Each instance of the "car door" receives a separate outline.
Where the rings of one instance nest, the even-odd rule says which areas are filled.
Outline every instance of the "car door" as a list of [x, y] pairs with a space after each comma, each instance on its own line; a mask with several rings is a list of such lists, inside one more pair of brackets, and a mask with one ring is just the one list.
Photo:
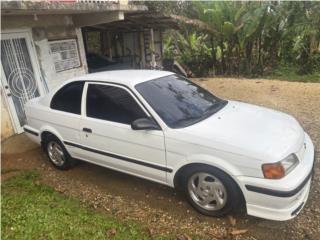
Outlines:
[[166, 166], [164, 138], [164, 133], [160, 130], [132, 130], [131, 125], [132, 121], [141, 118], [151, 117], [150, 115], [130, 90], [123, 86], [112, 84], [94, 82], [85, 84], [84, 90], [86, 94], [83, 98], [83, 117], [81, 123], [81, 143], [83, 147], [83, 155], [82, 157], [97, 164], [105, 166], [128, 173], [129, 173], [160, 182], [166, 182], [166, 172], [171, 171]]
[[[67, 84], [60, 88], [53, 96], [50, 103], [50, 110], [48, 111], [41, 112], [42, 115], [41, 118], [49, 126], [48, 130], [60, 137], [64, 143], [71, 142], [80, 142], [80, 124], [82, 116], [81, 115], [81, 104], [83, 91], [85, 82], [83, 81], [76, 81]], [[77, 158], [79, 150], [78, 148], [71, 147], [65, 144], [69, 153], [72, 155], [70, 156]]]

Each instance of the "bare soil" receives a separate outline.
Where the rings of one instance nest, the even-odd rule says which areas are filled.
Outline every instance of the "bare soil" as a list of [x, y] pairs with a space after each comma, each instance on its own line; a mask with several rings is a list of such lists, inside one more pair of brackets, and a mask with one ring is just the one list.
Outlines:
[[[7, 179], [6, 175], [16, 175], [4, 170], [15, 169], [33, 169], [39, 171], [42, 176], [42, 181], [51, 186], [57, 191], [69, 196], [75, 197], [99, 210], [116, 216], [122, 219], [129, 219], [139, 221], [152, 234], [170, 234], [181, 236], [181, 234], [196, 235], [203, 239], [319, 239], [320, 233], [320, 183], [319, 150], [316, 164], [315, 174], [309, 199], [304, 209], [295, 219], [284, 222], [269, 221], [241, 214], [232, 217], [218, 218], [206, 217], [194, 211], [178, 193], [174, 190], [164, 186], [87, 163], [82, 162], [76, 167], [68, 171], [59, 171], [52, 167], [48, 161], [46, 156], [39, 147], [30, 141], [22, 134], [8, 139], [2, 143], [2, 160], [1, 165], [3, 172], [3, 180]], [[286, 112], [296, 117], [303, 127], [310, 135], [317, 149], [320, 149], [320, 83], [302, 83], [271, 80], [250, 79], [213, 78], [215, 79], [201, 79], [195, 80], [221, 98], [237, 100], [264, 106]], [[245, 230], [249, 230], [244, 233], [234, 230]]]

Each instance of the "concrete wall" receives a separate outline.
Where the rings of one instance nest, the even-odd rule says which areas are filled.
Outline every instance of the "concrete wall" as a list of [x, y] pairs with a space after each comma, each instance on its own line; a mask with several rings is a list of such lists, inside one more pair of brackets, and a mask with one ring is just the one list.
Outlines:
[[[33, 29], [33, 36], [39, 62], [43, 78], [44, 78], [48, 86], [49, 90], [51, 90], [58, 86], [66, 80], [77, 76], [82, 75], [87, 73], [87, 65], [81, 30], [80, 28], [65, 27], [61, 27], [56, 29], [36, 28]], [[50, 54], [49, 43], [50, 40], [60, 40], [63, 39], [77, 39], [78, 48], [80, 60], [80, 67], [56, 73], [53, 60]]]
[[11, 136], [14, 132], [14, 130], [10, 117], [7, 104], [5, 101], [3, 94], [3, 91], [1, 91], [1, 140], [3, 140]]
[[[32, 33], [32, 40], [36, 50], [36, 53], [39, 64], [42, 80], [46, 83], [43, 87], [45, 91], [52, 90], [66, 80], [76, 76], [82, 75], [87, 73], [87, 65], [81, 30], [82, 29], [74, 27], [72, 17], [67, 15], [39, 15], [37, 16], [2, 16], [1, 18], [2, 22], [1, 31], [16, 29], [18, 31], [21, 29], [30, 29]], [[80, 67], [56, 73], [53, 62], [52, 54], [50, 54], [49, 41], [54, 40], [63, 40], [65, 39], [76, 39], [77, 41], [80, 60]], [[8, 112], [8, 108], [5, 101], [1, 101], [1, 111], [2, 115], [1, 118], [2, 128], [1, 137], [7, 137], [15, 133], [14, 132]]]
[[[80, 28], [74, 27], [72, 17], [67, 15], [38, 15], [37, 17], [31, 16], [2, 16], [2, 30], [10, 29], [31, 28], [33, 41], [35, 46], [43, 79], [47, 82], [50, 91], [51, 90], [64, 81], [73, 77], [87, 73], [87, 65], [82, 36]], [[79, 54], [81, 63], [80, 67], [56, 73], [54, 67], [52, 56], [50, 54], [49, 41], [54, 40], [63, 40], [66, 39], [76, 39], [77, 41]]]

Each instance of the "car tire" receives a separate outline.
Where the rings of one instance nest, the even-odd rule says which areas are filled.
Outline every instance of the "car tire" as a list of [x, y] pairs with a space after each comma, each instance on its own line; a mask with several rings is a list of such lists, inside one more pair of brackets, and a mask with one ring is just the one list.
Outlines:
[[211, 166], [203, 165], [197, 165], [192, 167], [185, 169], [182, 176], [182, 189], [189, 203], [199, 212], [208, 216], [221, 217], [241, 209], [243, 198], [242, 192], [232, 178], [219, 169]]
[[50, 161], [54, 167], [60, 170], [67, 170], [71, 168], [75, 165], [77, 161], [71, 157], [62, 143], [58, 138], [53, 135], [48, 135], [44, 140], [44, 148]]

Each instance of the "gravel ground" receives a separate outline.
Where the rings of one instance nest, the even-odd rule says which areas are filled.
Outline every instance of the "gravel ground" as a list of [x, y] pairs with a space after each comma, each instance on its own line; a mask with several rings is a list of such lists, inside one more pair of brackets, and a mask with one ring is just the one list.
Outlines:
[[[66, 171], [58, 171], [50, 165], [41, 149], [29, 141], [23, 134], [11, 138], [2, 143], [2, 169], [36, 169], [42, 174], [44, 183], [51, 185], [58, 191], [68, 196], [78, 197], [82, 202], [89, 204], [98, 210], [126, 219], [136, 220], [142, 223], [151, 235], [166, 234], [177, 235], [177, 239], [188, 239], [186, 235], [196, 235], [202, 239], [275, 239], [319, 239], [320, 233], [320, 183], [319, 150], [317, 160], [315, 174], [309, 200], [299, 216], [292, 220], [284, 222], [269, 221], [241, 214], [224, 218], [211, 218], [200, 215], [191, 208], [180, 195], [168, 187], [109, 170], [104, 168], [87, 163], [82, 163], [72, 170]], [[303, 127], [310, 135], [317, 149], [320, 149], [320, 83], [303, 83], [256, 79], [249, 79], [216, 78], [214, 79], [197, 79], [198, 83], [207, 88], [219, 97], [253, 103], [286, 112], [296, 117]], [[6, 179], [7, 172], [3, 174], [2, 179]]]

